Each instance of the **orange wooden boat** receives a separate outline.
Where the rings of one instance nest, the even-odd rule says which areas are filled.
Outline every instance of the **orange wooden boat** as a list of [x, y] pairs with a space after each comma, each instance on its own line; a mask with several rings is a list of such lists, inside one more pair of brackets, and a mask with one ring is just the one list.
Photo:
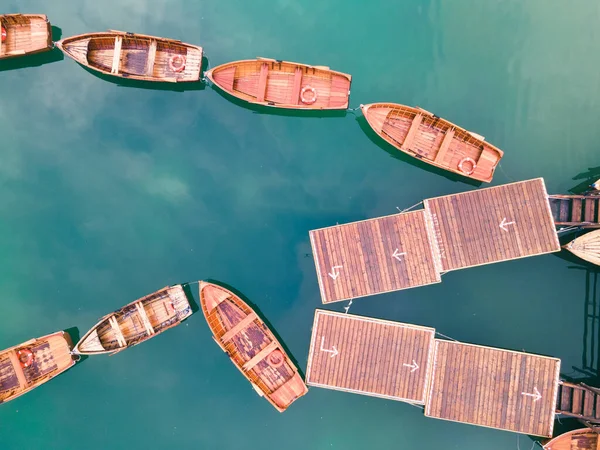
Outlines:
[[265, 397], [279, 412], [285, 411], [293, 401], [307, 393], [307, 388], [296, 367], [274, 335], [252, 309], [240, 298], [229, 290], [211, 283], [200, 282], [199, 288], [202, 309], [215, 340], [229, 356], [235, 365], [250, 382], [258, 394]]
[[598, 438], [598, 434], [589, 428], [582, 429], [579, 429], [567, 432], [546, 442], [543, 446], [544, 450], [595, 450], [600, 449], [600, 441]]
[[85, 334], [75, 346], [74, 353], [89, 355], [110, 353], [114, 354], [145, 341], [179, 324], [193, 313], [186, 295], [181, 285], [175, 285], [166, 287], [139, 299], [104, 317], [91, 329]]
[[454, 124], [420, 108], [416, 108], [392, 103], [375, 103], [361, 106], [362, 112], [369, 124], [378, 135], [402, 152], [435, 166], [483, 182], [490, 182], [503, 153], [500, 149], [484, 141], [484, 137], [459, 127]]
[[0, 352], [0, 403], [7, 402], [22, 395], [39, 386], [65, 371], [74, 365], [76, 361], [71, 352], [72, 344], [69, 334], [62, 331], [61, 331], [28, 341]]
[[1, 31], [0, 46], [0, 59], [15, 57], [47, 51], [53, 48], [51, 25], [45, 15], [25, 14], [9, 14], [5, 15], [0, 15], [0, 27]]
[[351, 80], [350, 75], [335, 71], [323, 66], [314, 66], [259, 57], [255, 60], [244, 60], [223, 64], [207, 71], [205, 76], [222, 90], [242, 100], [255, 104], [280, 108], [320, 110], [334, 110], [347, 109], [349, 100]]
[[199, 80], [202, 63], [202, 48], [175, 40], [112, 30], [106, 32], [88, 33], [63, 39], [56, 44], [65, 54], [84, 66], [107, 75], [138, 80], [160, 82], [191, 82]]

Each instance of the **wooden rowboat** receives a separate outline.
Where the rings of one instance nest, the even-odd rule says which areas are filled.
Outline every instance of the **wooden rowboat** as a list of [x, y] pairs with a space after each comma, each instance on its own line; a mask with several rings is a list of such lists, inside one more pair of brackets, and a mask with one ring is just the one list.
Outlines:
[[255, 104], [280, 108], [322, 110], [334, 110], [347, 109], [350, 95], [351, 76], [340, 72], [332, 71], [328, 67], [314, 66], [259, 57], [255, 60], [244, 60], [223, 64], [207, 71], [205, 76], [222, 90], [242, 100]]
[[285, 411], [293, 401], [307, 393], [307, 389], [296, 367], [274, 335], [252, 309], [240, 298], [229, 290], [211, 283], [201, 282], [199, 288], [202, 309], [216, 342], [229, 356], [235, 365], [250, 382], [258, 394], [265, 397], [279, 412]]
[[0, 352], [0, 403], [4, 403], [22, 395], [43, 384], [73, 366], [76, 362], [71, 353], [72, 343], [69, 334], [61, 331], [28, 341]]
[[84, 66], [108, 75], [138, 80], [161, 82], [190, 82], [199, 81], [202, 63], [202, 48], [175, 40], [118, 31], [110, 30], [108, 32], [88, 33], [63, 39], [56, 44], [65, 54]]
[[74, 349], [74, 353], [89, 355], [109, 353], [114, 354], [145, 341], [180, 323], [193, 313], [182, 286], [174, 285], [160, 290], [139, 299], [104, 317], [78, 341]]
[[47, 51], [53, 48], [51, 25], [45, 15], [23, 14], [9, 14], [5, 15], [0, 15], [0, 26], [1, 30], [0, 47], [0, 59], [9, 58]]
[[552, 214], [557, 227], [576, 227], [588, 229], [600, 228], [600, 195], [596, 192], [591, 192], [584, 195], [549, 195], [548, 198]]
[[378, 135], [402, 152], [435, 166], [483, 182], [488, 182], [492, 180], [495, 169], [503, 155], [503, 151], [484, 141], [484, 137], [466, 130], [423, 109], [391, 103], [375, 103], [361, 106], [362, 112], [369, 124]]
[[585, 260], [593, 264], [600, 265], [600, 230], [595, 230], [579, 237], [567, 244], [564, 248], [580, 258]]
[[596, 450], [600, 448], [600, 441], [598, 438], [598, 434], [589, 428], [584, 428], [571, 431], [558, 436], [546, 442], [543, 446], [543, 450]]

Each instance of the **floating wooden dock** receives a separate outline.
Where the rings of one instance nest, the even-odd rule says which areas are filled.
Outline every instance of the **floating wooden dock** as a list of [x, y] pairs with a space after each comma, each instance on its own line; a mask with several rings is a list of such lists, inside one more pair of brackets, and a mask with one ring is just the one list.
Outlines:
[[399, 214], [311, 231], [310, 237], [316, 264], [323, 303], [327, 303], [440, 282], [441, 278], [439, 271], [436, 267], [433, 247], [427, 229], [424, 210]]
[[418, 404], [424, 404], [430, 370], [435, 330], [430, 328], [316, 309], [306, 375], [307, 385], [315, 386]]
[[466, 423], [532, 435], [547, 437], [552, 437], [560, 370], [560, 359], [506, 350], [456, 342], [436, 340], [435, 345], [433, 375], [424, 414], [429, 417]]
[[[435, 329], [419, 326], [317, 309], [314, 320], [306, 374], [307, 385], [425, 405], [425, 416], [544, 437], [552, 437], [559, 387], [560, 359], [451, 341], [435, 339]], [[569, 398], [576, 398], [568, 405], [573, 414], [587, 414], [590, 420], [597, 412], [590, 405], [600, 403], [592, 387], [588, 389], [595, 396], [574, 394]], [[561, 392], [566, 392], [564, 383]]]
[[440, 254], [443, 272], [559, 251], [560, 245], [547, 198], [547, 194], [543, 178], [520, 182], [425, 200], [424, 204], [425, 210], [430, 218]]
[[441, 282], [441, 274], [448, 271], [560, 251], [560, 246], [554, 223], [543, 178], [424, 200], [424, 209], [309, 231], [323, 304]]

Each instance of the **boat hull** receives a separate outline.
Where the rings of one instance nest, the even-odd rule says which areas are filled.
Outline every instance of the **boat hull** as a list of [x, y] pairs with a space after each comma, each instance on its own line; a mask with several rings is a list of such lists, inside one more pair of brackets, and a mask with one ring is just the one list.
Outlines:
[[543, 445], [543, 450], [596, 450], [598, 447], [598, 434], [589, 428], [579, 429], [568, 432], [547, 441]]
[[43, 384], [72, 367], [78, 358], [74, 358], [71, 351], [73, 346], [69, 334], [63, 331], [59, 331], [36, 339], [32, 339], [26, 342], [0, 352], [0, 404], [14, 399]]
[[579, 237], [567, 244], [564, 248], [580, 258], [595, 265], [600, 265], [600, 230], [595, 230]]
[[52, 32], [50, 23], [45, 15], [23, 14], [9, 14], [5, 15], [0, 15], [0, 25], [6, 30], [6, 40], [0, 43], [0, 60], [48, 51], [54, 47], [52, 39]]
[[361, 106], [361, 110], [370, 126], [379, 136], [402, 152], [429, 164], [478, 181], [491, 182], [495, 170], [503, 154], [501, 150], [486, 142], [482, 136], [459, 127], [452, 123], [422, 109], [393, 103], [375, 103]]
[[194, 82], [199, 80], [202, 66], [202, 48], [176, 40], [111, 30], [103, 33], [88, 33], [67, 38], [55, 43], [63, 52], [83, 66], [107, 75], [136, 80], [156, 82]]
[[242, 60], [221, 65], [207, 71], [206, 76], [212, 83], [225, 92], [241, 100], [254, 104], [278, 108], [291, 109], [320, 110], [344, 110], [348, 108], [351, 80], [350, 75], [331, 70], [327, 67], [309, 65], [265, 58], [258, 58], [254, 60]]
[[82, 337], [73, 350], [74, 354], [88, 355], [116, 353], [141, 343], [179, 324], [192, 314], [191, 307], [181, 285], [173, 285], [162, 289], [137, 300], [104, 317]]
[[298, 369], [268, 327], [241, 298], [229, 290], [211, 283], [200, 282], [200, 292], [201, 306], [209, 326], [218, 345], [227, 353], [234, 364], [251, 383], [256, 392], [265, 397], [279, 412], [283, 412], [297, 399], [307, 393], [307, 388], [299, 373]]

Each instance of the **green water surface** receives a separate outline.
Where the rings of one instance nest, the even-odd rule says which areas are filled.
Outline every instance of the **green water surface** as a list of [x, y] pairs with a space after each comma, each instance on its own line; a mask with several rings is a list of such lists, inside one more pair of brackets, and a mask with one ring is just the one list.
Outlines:
[[[0, 349], [58, 330], [77, 327], [82, 335], [103, 315], [164, 285], [210, 278], [233, 286], [259, 307], [305, 371], [314, 309], [322, 306], [308, 236], [310, 229], [394, 213], [426, 198], [473, 189], [477, 186], [397, 154], [366, 131], [361, 114], [321, 115], [286, 114], [241, 107], [210, 88], [178, 91], [117, 84], [89, 73], [72, 61], [56, 54], [0, 65]], [[45, 13], [65, 36], [111, 28], [179, 39], [204, 46], [211, 66], [234, 60], [264, 56], [330, 67], [353, 75], [351, 106], [380, 101], [418, 105], [482, 135], [506, 152], [492, 185], [544, 176], [549, 192], [564, 193], [581, 181], [572, 178], [599, 164], [600, 8], [597, 2], [580, 0], [413, 0], [391, 1], [237, 0], [7, 0], [1, 11]], [[195, 314], [179, 327], [114, 357], [91, 357], [35, 391], [0, 407], [0, 449], [432, 449], [529, 449], [533, 440], [516, 434], [425, 418], [422, 411], [407, 404], [315, 388], [281, 415], [254, 391], [212, 340], [202, 314]], [[349, 312], [428, 326], [463, 341], [560, 357], [563, 375], [597, 362], [586, 355], [598, 338], [585, 325], [590, 298], [587, 266], [558, 253], [446, 274], [442, 284], [356, 300]], [[327, 308], [342, 311], [343, 302]]]

